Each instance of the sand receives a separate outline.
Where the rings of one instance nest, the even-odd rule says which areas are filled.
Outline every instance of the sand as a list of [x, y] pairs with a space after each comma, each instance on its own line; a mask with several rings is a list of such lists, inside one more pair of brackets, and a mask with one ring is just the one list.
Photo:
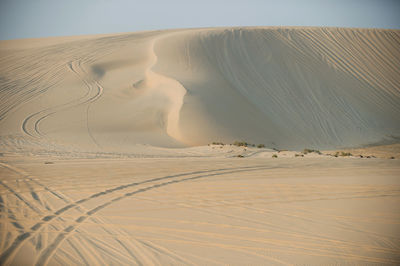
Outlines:
[[240, 140], [282, 149], [299, 149], [308, 148], [327, 149], [357, 146], [392, 140], [400, 135], [400, 69], [400, 32], [396, 30], [321, 28], [220, 28], [212, 29], [178, 30], [68, 38], [50, 38], [47, 46], [45, 40], [35, 42], [30, 46], [20, 44], [31, 40], [0, 41], [1, 105], [1, 136], [12, 136], [7, 142], [2, 138], [1, 145], [16, 146], [8, 141], [28, 142], [39, 146], [53, 144], [69, 149], [86, 151], [131, 152], [137, 144], [170, 147], [206, 145], [214, 141], [229, 143]]
[[[118, 34], [0, 41], [0, 265], [98, 265], [102, 264], [145, 265], [221, 265], [268, 265], [283, 264], [316, 265], [327, 264], [398, 265], [400, 261], [400, 145], [400, 30], [285, 27], [247, 27], [168, 30]], [[244, 141], [257, 145], [264, 144], [264, 148], [209, 144], [213, 142], [229, 143]], [[322, 151], [303, 153], [304, 148]]]

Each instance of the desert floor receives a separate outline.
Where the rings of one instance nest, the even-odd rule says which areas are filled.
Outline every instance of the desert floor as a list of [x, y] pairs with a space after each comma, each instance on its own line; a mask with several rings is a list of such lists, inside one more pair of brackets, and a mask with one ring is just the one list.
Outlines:
[[[265, 151], [243, 158], [225, 156], [235, 148], [211, 146], [191, 150], [192, 154], [179, 157], [148, 158], [91, 158], [85, 159], [3, 154], [0, 165], [1, 185], [1, 248], [1, 261], [15, 265], [38, 264], [152, 264], [195, 264], [199, 265], [242, 264], [380, 264], [400, 264], [400, 234], [400, 165], [398, 159], [336, 157], [310, 154], [295, 158], [292, 153]], [[198, 155], [208, 149], [208, 156]], [[272, 158], [270, 154], [278, 154], [278, 158]]]

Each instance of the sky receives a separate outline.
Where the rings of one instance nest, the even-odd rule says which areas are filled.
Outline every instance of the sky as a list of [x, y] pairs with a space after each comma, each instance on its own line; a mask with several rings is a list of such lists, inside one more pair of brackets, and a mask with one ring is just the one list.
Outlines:
[[400, 29], [400, 0], [200, 0], [194, 1], [186, 0], [43, 0], [0, 0], [0, 40], [27, 38], [36, 38], [41, 37], [112, 33], [179, 28], [219, 27], [224, 26], [322, 26]]

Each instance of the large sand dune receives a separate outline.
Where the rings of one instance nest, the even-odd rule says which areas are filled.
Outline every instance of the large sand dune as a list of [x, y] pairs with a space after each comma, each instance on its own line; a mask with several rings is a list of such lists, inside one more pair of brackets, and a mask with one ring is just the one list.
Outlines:
[[[158, 31], [96, 36], [84, 36], [26, 40], [0, 41], [0, 265], [323, 265], [400, 265], [400, 144], [392, 144], [400, 138], [400, 30], [317, 28], [265, 28], [228, 28]], [[215, 141], [229, 143], [237, 140], [266, 145], [260, 148], [229, 145], [204, 145]], [[330, 156], [345, 146], [354, 156]], [[303, 153], [292, 151], [308, 147], [331, 151]], [[370, 147], [373, 143], [387, 144]]]
[[315, 28], [223, 28], [216, 29], [180, 30], [97, 36], [51, 39], [44, 41], [4, 41], [0, 43], [0, 85], [1, 89], [0, 134], [10, 141], [65, 145], [88, 151], [132, 151], [136, 144], [170, 147], [202, 145], [215, 141], [231, 142], [235, 140], [244, 140], [255, 143], [263, 143], [270, 147], [300, 149], [305, 147], [322, 148], [334, 148], [370, 144], [400, 136], [400, 32], [395, 30]]

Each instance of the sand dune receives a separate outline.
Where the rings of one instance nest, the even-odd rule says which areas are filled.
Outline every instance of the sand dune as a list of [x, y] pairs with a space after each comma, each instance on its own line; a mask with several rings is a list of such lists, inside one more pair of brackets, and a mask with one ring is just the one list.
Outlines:
[[[319, 28], [223, 28], [217, 29], [180, 30], [78, 38], [56, 42], [53, 38], [48, 45], [43, 41], [33, 47], [19, 48], [24, 41], [9, 41], [0, 43], [1, 102], [1, 136], [14, 136], [28, 142], [46, 140], [44, 144], [51, 142], [86, 150], [129, 151], [137, 144], [170, 147], [202, 145], [215, 141], [231, 142], [239, 140], [265, 144], [269, 147], [300, 149], [305, 147], [332, 148], [365, 145], [399, 136], [400, 119], [400, 72], [399, 31], [384, 30]], [[12, 49], [12, 42], [16, 44], [17, 49]]]
[[[363, 30], [319, 29], [261, 29], [245, 30], [219, 30], [212, 32], [202, 32], [190, 37], [182, 36], [180, 41], [173, 37], [159, 44], [159, 51], [160, 62], [155, 69], [180, 81], [189, 92], [181, 113], [181, 122], [182, 130], [195, 141], [201, 140], [205, 142], [225, 135], [230, 140], [239, 138], [277, 146], [281, 148], [301, 148], [305, 145], [320, 148], [364, 144], [398, 134], [399, 119], [399, 75], [399, 32]], [[208, 127], [209, 131], [201, 132], [190, 122], [194, 115], [200, 116], [201, 121], [216, 121]], [[179, 60], [178, 67], [170, 68], [170, 61]]]
[[[224, 28], [157, 31], [107, 35], [0, 41], [0, 265], [294, 265], [400, 265], [399, 211], [400, 185], [399, 145], [400, 127], [400, 30], [262, 27], [258, 28]], [[213, 141], [231, 143], [237, 140], [266, 145], [260, 148], [230, 145], [207, 145]], [[330, 151], [301, 153], [304, 148], [325, 149]], [[346, 156], [333, 156], [340, 149]], [[381, 146], [367, 146], [374, 143], [385, 144]]]

